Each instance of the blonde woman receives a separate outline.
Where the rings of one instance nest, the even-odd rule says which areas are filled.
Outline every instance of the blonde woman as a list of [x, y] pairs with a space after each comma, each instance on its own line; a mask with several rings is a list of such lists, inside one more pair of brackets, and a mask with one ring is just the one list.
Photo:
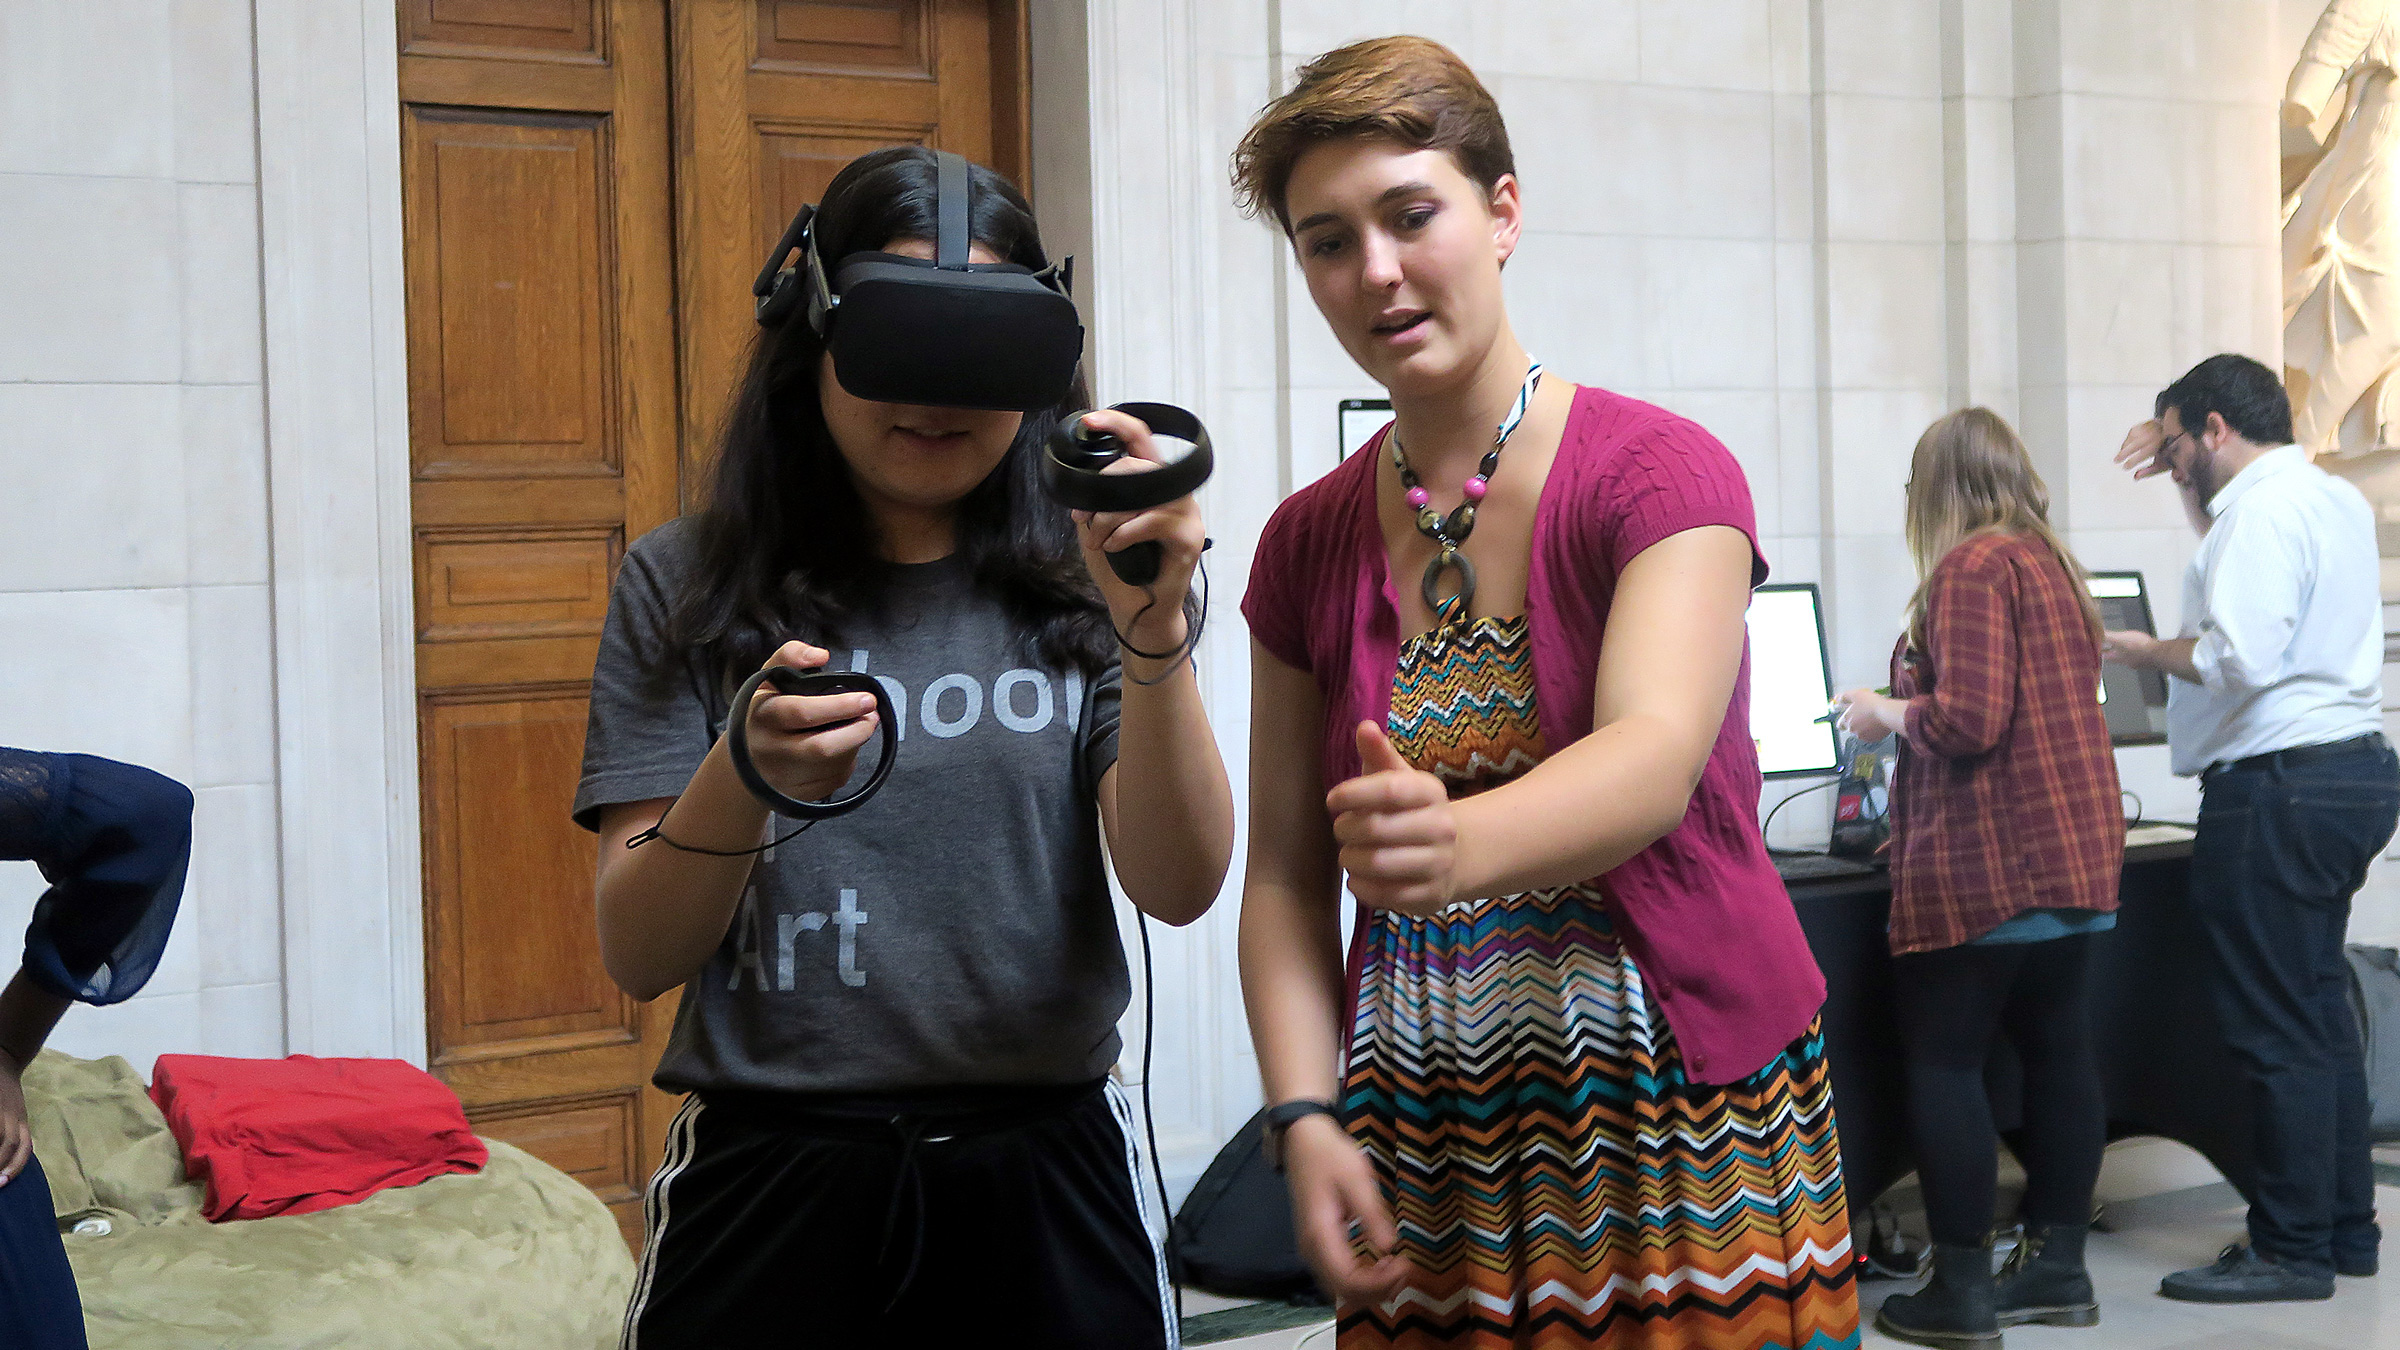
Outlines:
[[[1876, 1321], [1885, 1334], [1924, 1345], [1998, 1346], [2001, 1326], [2030, 1322], [2089, 1327], [2098, 1316], [2082, 1252], [2104, 1137], [2104, 1116], [2088, 1029], [2087, 990], [2092, 935], [2113, 926], [2124, 841], [2118, 780], [2097, 690], [2103, 633], [2080, 566], [2047, 522], [2048, 493], [2017, 435], [1998, 414], [1972, 407], [1937, 420], [1915, 446], [1905, 528], [1921, 581], [1892, 668], [1890, 697], [1860, 688], [1841, 695], [1844, 728], [1870, 740], [1897, 733], [1902, 743], [1893, 799], [1891, 949], [1910, 1078], [1910, 1124], [1935, 1252], [1934, 1279], [1922, 1293], [1888, 1299]], [[1995, 1197], [1996, 1138], [1982, 1070], [1991, 1046], [2005, 1034], [2025, 1064], [2026, 1242], [1995, 1289], [1988, 1253]]]

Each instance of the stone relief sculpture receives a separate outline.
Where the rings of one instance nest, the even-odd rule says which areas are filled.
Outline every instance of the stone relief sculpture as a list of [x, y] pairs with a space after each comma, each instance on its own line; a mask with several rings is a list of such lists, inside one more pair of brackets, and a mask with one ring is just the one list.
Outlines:
[[2332, 0], [2314, 28], [2287, 85], [2284, 107], [2283, 230], [2286, 383], [2293, 398], [2296, 436], [2313, 452], [2360, 452], [2400, 445], [2400, 252], [2400, 103], [2394, 98], [2400, 75], [2400, 7], [2391, 0]]
[[2311, 32], [2288, 82], [2283, 109], [2283, 223], [2285, 382], [2293, 403], [2295, 437], [2327, 468], [2357, 483], [2377, 506], [2383, 534], [2387, 601], [2400, 596], [2400, 474], [2400, 4], [2393, 0], [2331, 0]]

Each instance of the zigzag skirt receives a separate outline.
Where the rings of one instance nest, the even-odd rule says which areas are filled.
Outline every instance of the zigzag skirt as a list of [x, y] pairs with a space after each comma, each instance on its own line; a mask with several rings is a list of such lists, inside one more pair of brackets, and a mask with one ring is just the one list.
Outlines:
[[1598, 1347], [1614, 1350], [1835, 1350], [1860, 1344], [1852, 1251], [1822, 1038], [1816, 1026], [1771, 1063], [1729, 1088], [1690, 1083], [1670, 1030], [1645, 997], [1641, 973], [1619, 944], [1597, 890], [1587, 886], [1463, 904], [1428, 919], [1367, 910], [1343, 1118], [1382, 1174], [1414, 1277], [1390, 1303], [1341, 1309], [1338, 1344], [1345, 1350], [1385, 1347]]

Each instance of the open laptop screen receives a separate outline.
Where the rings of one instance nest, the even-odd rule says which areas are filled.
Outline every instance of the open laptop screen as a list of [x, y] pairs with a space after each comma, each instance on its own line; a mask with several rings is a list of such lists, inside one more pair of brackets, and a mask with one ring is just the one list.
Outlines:
[[[2111, 661], [2103, 665], [2100, 695], [2113, 745], [2157, 744], [2165, 740], [2165, 710], [2168, 693], [2164, 675], [2155, 671], [2138, 671]], [[2099, 608], [2104, 628], [2137, 631], [2155, 635], [2156, 631], [2141, 572], [2091, 572], [2087, 585]]]
[[1762, 770], [1767, 777], [1836, 773], [1838, 764], [1834, 727], [1823, 721], [1832, 694], [1818, 588], [1812, 584], [1779, 584], [1757, 588], [1747, 613], [1750, 650], [1750, 730], [1758, 749]]

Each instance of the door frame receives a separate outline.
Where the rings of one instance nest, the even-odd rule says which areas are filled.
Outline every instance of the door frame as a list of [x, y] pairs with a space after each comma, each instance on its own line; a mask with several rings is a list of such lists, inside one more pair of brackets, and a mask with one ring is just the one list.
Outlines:
[[[255, 0], [266, 401], [274, 621], [285, 1046], [289, 1053], [398, 1058], [422, 1067], [427, 1054], [400, 155], [397, 12], [392, 0]], [[1086, 88], [1086, 27], [1076, 12], [1030, 44], [1031, 87]], [[1057, 126], [1036, 115], [1035, 138], [1089, 145], [1086, 109], [1056, 101]], [[1088, 233], [1089, 198], [1045, 204], [1045, 220], [1071, 213]], [[1075, 0], [1038, 0], [1033, 22], [1050, 27]]]

